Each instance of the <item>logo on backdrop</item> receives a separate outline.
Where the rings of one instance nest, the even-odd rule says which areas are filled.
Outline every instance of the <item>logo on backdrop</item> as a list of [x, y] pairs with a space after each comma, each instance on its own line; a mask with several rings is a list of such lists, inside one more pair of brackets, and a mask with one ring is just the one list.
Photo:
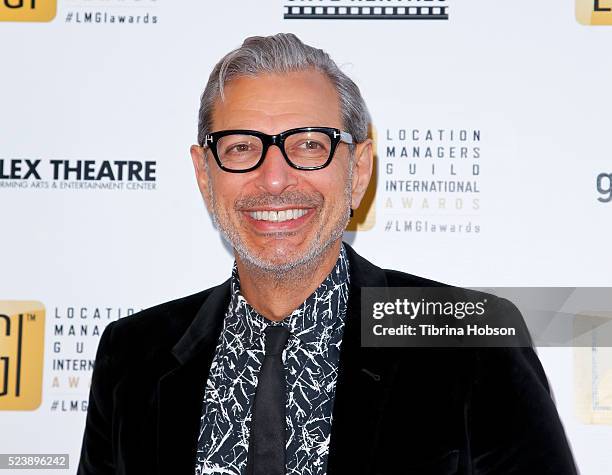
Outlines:
[[600, 173], [596, 179], [596, 188], [599, 195], [597, 199], [601, 202], [606, 203], [612, 201], [612, 173]]
[[69, 23], [83, 25], [97, 25], [106, 24], [129, 25], [137, 26], [142, 25], [155, 25], [160, 21], [157, 12], [158, 0], [65, 0], [66, 4], [66, 8], [62, 15], [64, 23]]
[[388, 126], [381, 133], [379, 154], [381, 158], [379, 192], [377, 200], [382, 205], [381, 222], [385, 232], [397, 233], [428, 234], [475, 235], [481, 232], [480, 216], [482, 180], [481, 171], [483, 133], [479, 128], [401, 127]]
[[309, 0], [284, 0], [284, 19], [336, 19], [340, 20], [347, 19], [388, 20], [448, 20], [448, 0], [429, 0], [425, 6], [421, 0], [368, 0], [367, 5], [356, 5], [354, 0], [320, 0], [316, 2]]
[[34, 301], [0, 301], [0, 410], [34, 410], [41, 404], [43, 368], [44, 340], [45, 309], [42, 303]]
[[8, 188], [23, 189], [27, 188], [48, 189], [69, 189], [73, 190], [82, 189], [131, 190], [156, 190], [156, 174], [157, 161], [126, 160], [100, 161], [92, 160], [40, 159], [27, 159], [23, 158], [13, 159], [0, 158], [0, 188]]
[[[159, 23], [157, 12], [158, 0], [64, 0], [62, 3], [63, 9], [60, 13], [60, 21], [67, 23], [88, 25], [99, 24], [152, 25]], [[57, 14], [57, 0], [0, 0], [0, 21], [47, 22], [54, 20]]]
[[359, 207], [354, 211], [354, 215], [350, 220], [346, 229], [348, 231], [357, 232], [368, 231], [374, 228], [376, 223], [376, 189], [378, 180], [377, 171], [378, 165], [377, 144], [378, 136], [376, 128], [371, 123], [368, 132], [368, 137], [373, 141], [373, 153], [374, 151], [372, 174], [370, 181]]
[[48, 22], [54, 19], [56, 15], [57, 5], [57, 0], [0, 0], [0, 21], [44, 22]]
[[576, 0], [576, 18], [578, 22], [584, 25], [612, 25], [612, 0]]
[[87, 411], [89, 388], [99, 339], [107, 325], [114, 321], [133, 314], [138, 310], [131, 307], [123, 307], [105, 304], [103, 305], [75, 305], [57, 306], [49, 311], [50, 333], [51, 334], [49, 364], [49, 385], [46, 389], [46, 405], [50, 412], [62, 413], [73, 412], [83, 412]]

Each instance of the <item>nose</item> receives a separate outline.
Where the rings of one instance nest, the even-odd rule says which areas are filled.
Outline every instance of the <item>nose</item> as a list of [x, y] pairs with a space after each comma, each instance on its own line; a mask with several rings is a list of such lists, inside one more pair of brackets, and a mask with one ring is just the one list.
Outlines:
[[256, 170], [258, 173], [257, 184], [260, 189], [274, 195], [279, 195], [284, 192], [287, 188], [297, 184], [296, 170], [291, 167], [286, 161], [279, 147], [273, 145], [268, 148], [263, 162], [260, 167]]

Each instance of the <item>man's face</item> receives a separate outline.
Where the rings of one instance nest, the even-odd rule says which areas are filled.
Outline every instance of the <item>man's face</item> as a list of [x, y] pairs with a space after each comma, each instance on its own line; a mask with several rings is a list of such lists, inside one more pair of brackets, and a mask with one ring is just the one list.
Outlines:
[[[340, 143], [330, 164], [325, 169], [308, 171], [297, 170], [289, 166], [278, 147], [270, 146], [261, 167], [246, 173], [231, 173], [221, 170], [215, 162], [211, 152], [192, 146], [192, 156], [202, 194], [216, 224], [233, 246], [242, 260], [263, 270], [282, 273], [314, 261], [341, 237], [347, 222], [351, 205], [356, 206], [361, 198], [359, 190], [355, 193], [351, 170], [351, 159], [347, 144]], [[339, 100], [334, 85], [322, 74], [315, 71], [303, 71], [279, 75], [275, 74], [238, 78], [229, 82], [224, 88], [225, 100], [217, 100], [213, 114], [213, 131], [236, 129], [256, 130], [273, 135], [292, 128], [311, 126], [324, 126], [342, 129]], [[360, 144], [357, 151], [364, 149]]]

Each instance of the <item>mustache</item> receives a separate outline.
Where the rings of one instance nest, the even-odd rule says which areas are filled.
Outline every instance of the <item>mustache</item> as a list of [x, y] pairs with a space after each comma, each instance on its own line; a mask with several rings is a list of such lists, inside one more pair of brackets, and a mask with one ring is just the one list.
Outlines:
[[324, 201], [323, 195], [318, 192], [307, 193], [300, 191], [290, 191], [279, 195], [263, 194], [243, 196], [235, 201], [234, 206], [236, 210], [249, 209], [264, 206], [280, 207], [283, 206], [306, 207], [320, 207]]

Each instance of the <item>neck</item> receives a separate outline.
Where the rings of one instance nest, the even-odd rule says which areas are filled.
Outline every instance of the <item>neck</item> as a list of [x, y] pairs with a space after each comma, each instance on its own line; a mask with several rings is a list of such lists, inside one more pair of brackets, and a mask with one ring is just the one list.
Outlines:
[[238, 272], [240, 279], [240, 291], [247, 301], [258, 313], [271, 320], [278, 321], [282, 320], [302, 304], [310, 294], [314, 292], [334, 268], [340, 253], [341, 239], [339, 239], [316, 259], [281, 276], [275, 273], [264, 271], [247, 265], [235, 253]]

